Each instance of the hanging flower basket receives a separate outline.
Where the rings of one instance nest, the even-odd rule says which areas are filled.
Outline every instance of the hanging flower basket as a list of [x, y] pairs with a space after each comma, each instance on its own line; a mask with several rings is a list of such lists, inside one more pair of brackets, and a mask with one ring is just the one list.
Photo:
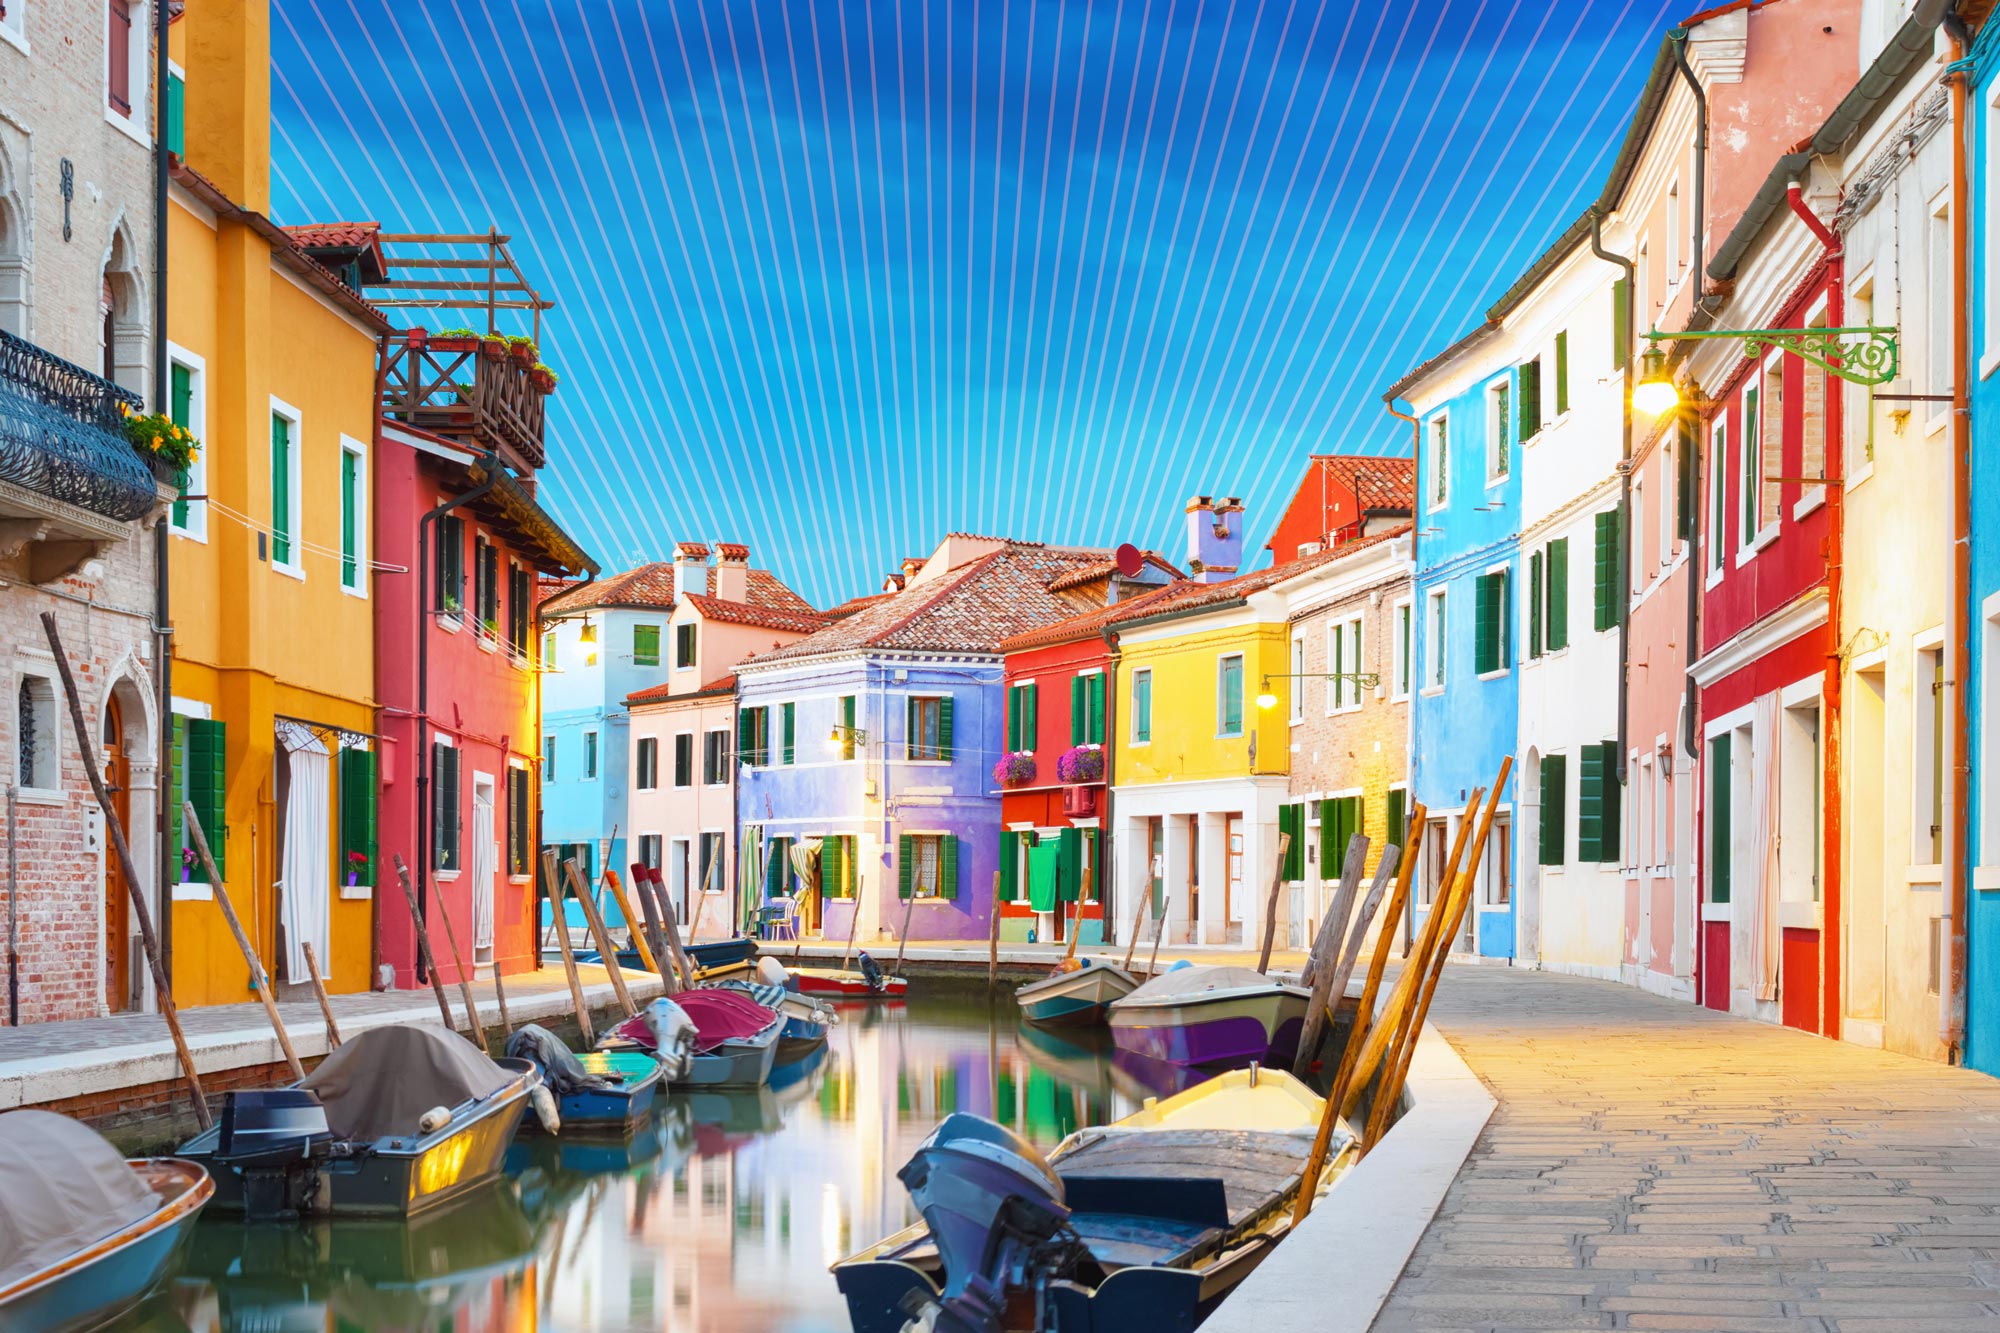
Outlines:
[[481, 335], [469, 328], [460, 327], [442, 330], [434, 334], [425, 334], [425, 343], [433, 352], [456, 353], [467, 353], [479, 351], [482, 342]]
[[1037, 773], [1037, 764], [1032, 754], [1005, 754], [997, 761], [993, 771], [996, 782], [1002, 786], [1015, 785], [1033, 780]]
[[559, 376], [545, 365], [537, 364], [530, 370], [530, 379], [533, 386], [537, 391], [545, 395], [553, 393], [559, 381]]
[[140, 414], [121, 404], [128, 439], [157, 479], [171, 485], [184, 494], [190, 481], [191, 468], [199, 455], [199, 443], [189, 430], [162, 413]]
[[525, 367], [531, 367], [536, 363], [538, 354], [533, 340], [523, 337], [512, 337], [507, 340], [509, 353], [515, 361]]
[[1060, 781], [1067, 783], [1091, 783], [1103, 780], [1105, 770], [1103, 749], [1095, 746], [1076, 746], [1066, 751], [1059, 758], [1057, 764], [1057, 775]]
[[488, 360], [496, 362], [503, 361], [507, 355], [507, 343], [504, 338], [494, 337], [482, 338], [480, 346], [482, 355]]

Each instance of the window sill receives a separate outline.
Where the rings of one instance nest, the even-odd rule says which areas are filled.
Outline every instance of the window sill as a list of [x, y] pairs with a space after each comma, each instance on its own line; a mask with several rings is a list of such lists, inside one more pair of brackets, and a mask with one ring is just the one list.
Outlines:
[[1707, 575], [1704, 584], [1704, 591], [1712, 591], [1721, 585], [1724, 579], [1726, 571], [1722, 568], [1715, 568]]
[[170, 524], [169, 530], [172, 536], [179, 538], [206, 544], [208, 540], [205, 527], [199, 530], [188, 527], [174, 526]]
[[1501, 473], [1497, 475], [1489, 475], [1485, 483], [1485, 490], [1494, 491], [1504, 488], [1511, 478], [1511, 473]]
[[1216, 733], [1214, 738], [1219, 740], [1240, 739], [1244, 738], [1245, 732], [1239, 731], [1234, 733], [1222, 732]]
[[304, 569], [296, 564], [281, 564], [274, 560], [270, 567], [272, 572], [293, 579], [302, 583], [306, 581], [306, 575]]
[[1701, 919], [1706, 922], [1711, 921], [1728, 922], [1732, 920], [1731, 904], [1726, 902], [1709, 902], [1702, 904]]
[[1905, 884], [1912, 888], [1938, 888], [1942, 886], [1944, 876], [1942, 864], [1910, 864], [1905, 868]]
[[1774, 523], [1771, 527], [1761, 530], [1753, 540], [1746, 544], [1737, 551], [1734, 562], [1739, 569], [1755, 558], [1759, 553], [1777, 540], [1780, 528]]
[[361, 601], [368, 601], [368, 594], [365, 584], [358, 586], [352, 586], [343, 582], [340, 586], [343, 594]]
[[366, 901], [372, 899], [374, 895], [373, 885], [363, 884], [352, 885], [342, 884], [337, 887], [337, 899], [343, 901]]
[[[2000, 369], [2000, 339], [1995, 339], [1995, 346], [1982, 357], [1978, 366], [1978, 377], [1983, 380], [1989, 377], [1995, 369]], [[5, 29], [0, 29], [0, 36], [7, 36]], [[23, 42], [21, 49], [25, 52], [27, 48]], [[1989, 331], [1988, 338], [1993, 339], [1994, 335]]]
[[30, 788], [24, 787], [17, 790], [16, 797], [19, 804], [47, 807], [57, 807], [66, 806], [69, 802], [67, 794], [60, 790], [41, 788]]
[[1446, 686], [1441, 684], [1424, 687], [1420, 695], [1427, 698], [1442, 696], [1445, 692]]
[[532, 884], [534, 878], [532, 875], [520, 874], [509, 874], [507, 882], [511, 885], [525, 885]]
[[202, 882], [175, 883], [172, 887], [172, 900], [177, 902], [188, 901], [212, 901], [214, 897], [212, 886]]
[[1780, 901], [1780, 927], [1787, 929], [1818, 930], [1822, 928], [1821, 904], [1817, 902]]
[[0, 22], [0, 40], [12, 45], [24, 56], [32, 56], [30, 46], [24, 34], [13, 24]]
[[445, 632], [455, 634], [461, 631], [462, 622], [455, 612], [444, 612], [436, 614], [435, 619], [436, 626]]
[[490, 654], [497, 652], [499, 646], [496, 640], [484, 634], [475, 635], [476, 644], [481, 651]]
[[1503, 667], [1494, 670], [1478, 674], [1476, 678], [1482, 682], [1505, 678], [1511, 674], [1511, 668]]
[[2000, 866], [1978, 866], [1973, 870], [1973, 887], [1979, 891], [1993, 891], [2000, 890]]
[[436, 882], [455, 882], [460, 876], [462, 872], [455, 869], [450, 870], [437, 870], [432, 873], [432, 879]]
[[143, 129], [138, 124], [137, 105], [135, 102], [135, 113], [130, 116], [121, 115], [107, 105], [104, 115], [106, 121], [135, 143], [150, 151], [153, 145]]
[[1826, 501], [1826, 488], [1823, 484], [1808, 488], [1794, 506], [1792, 513], [1795, 521], [1801, 520], [1809, 514], [1825, 505]]

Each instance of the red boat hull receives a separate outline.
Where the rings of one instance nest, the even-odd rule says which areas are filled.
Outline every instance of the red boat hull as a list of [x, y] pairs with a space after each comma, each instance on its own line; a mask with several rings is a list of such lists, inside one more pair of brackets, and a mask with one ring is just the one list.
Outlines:
[[791, 973], [797, 991], [801, 994], [853, 999], [900, 998], [906, 993], [907, 981], [904, 977], [885, 977], [881, 991], [871, 989], [865, 977], [858, 971], [798, 969]]

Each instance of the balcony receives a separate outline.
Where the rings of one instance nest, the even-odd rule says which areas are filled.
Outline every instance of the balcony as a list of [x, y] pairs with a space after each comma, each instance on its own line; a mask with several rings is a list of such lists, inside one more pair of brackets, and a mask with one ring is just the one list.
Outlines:
[[139, 397], [14, 335], [0, 331], [0, 561], [26, 556], [26, 578], [38, 584], [62, 578], [107, 547], [131, 536], [127, 524], [146, 516], [162, 499], [154, 472], [127, 438], [120, 405], [141, 406]]
[[545, 394], [534, 385], [530, 367], [509, 353], [505, 343], [489, 339], [428, 337], [414, 330], [402, 345], [388, 349], [383, 377], [383, 412], [388, 416], [422, 430], [461, 442], [470, 451], [499, 453], [518, 474], [539, 470], [546, 460], [543, 439]]

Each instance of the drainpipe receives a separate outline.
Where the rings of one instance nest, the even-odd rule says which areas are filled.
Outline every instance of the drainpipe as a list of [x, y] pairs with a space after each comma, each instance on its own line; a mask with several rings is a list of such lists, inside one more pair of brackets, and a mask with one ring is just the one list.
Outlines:
[[[1411, 425], [1413, 441], [1413, 482], [1409, 556], [1412, 586], [1410, 671], [1412, 675], [1412, 697], [1408, 705], [1409, 724], [1406, 728], [1405, 792], [1407, 800], [1414, 804], [1416, 783], [1416, 731], [1419, 712], [1416, 706], [1417, 655], [1415, 648], [1420, 607], [1415, 597], [1415, 576], [1424, 509], [1421, 456], [1422, 436], [1421, 424], [1416, 414], [1399, 411], [1392, 398], [1384, 402], [1390, 415]], [[1407, 959], [1414, 944], [1414, 922], [1415, 904], [1413, 895], [1405, 905], [1403, 955]]]
[[[1947, 615], [1950, 628], [1952, 707], [1948, 715], [1962, 716], [1970, 678], [1971, 588], [1970, 550], [1971, 500], [1969, 461], [1969, 402], [1970, 350], [1967, 305], [1970, 294], [1964, 262], [1953, 269], [1952, 334], [1953, 399], [1951, 423], [1953, 526], [1952, 590]], [[1946, 872], [1947, 957], [1940, 1003], [1940, 1034], [1951, 1062], [1962, 1062], [1966, 1006], [1968, 881], [1970, 877], [1969, 800], [1970, 769], [1968, 727], [1952, 726], [1952, 765], [1951, 812], [1945, 822]], [[1968, 70], [1956, 69], [1948, 74], [1952, 130], [1951, 217], [1953, 254], [1969, 256], [1966, 136], [1969, 130], [1966, 110]], [[1968, 48], [1966, 27], [1955, 11], [1943, 15], [1953, 64], [1963, 59]], [[1981, 702], [1991, 710], [1992, 699]]]
[[[171, 979], [173, 959], [173, 888], [178, 868], [172, 865], [169, 833], [172, 795], [171, 640], [169, 573], [171, 510], [154, 526], [155, 582], [154, 644], [157, 682], [158, 752], [156, 772], [156, 906], [163, 971]], [[169, 102], [169, 7], [163, 1], [152, 5], [156, 48], [154, 68], [155, 120], [153, 220], [155, 240], [153, 284], [153, 404], [156, 411], [171, 411], [167, 353], [167, 232], [169, 167], [166, 131]]]
[[[1707, 95], [1685, 56], [1689, 30], [1682, 26], [1669, 32], [1679, 72], [1694, 96], [1697, 113], [1693, 190], [1694, 257], [1692, 314], [1698, 315], [1705, 299], [1703, 289], [1707, 260], [1705, 236], [1705, 173], [1709, 120]], [[1692, 530], [1682, 537], [1687, 543], [1688, 576], [1685, 639], [1687, 662], [1695, 661], [1699, 623], [1699, 605], [1703, 582]], [[1697, 712], [1699, 687], [1690, 671], [1685, 675], [1682, 744], [1687, 753], [1691, 778], [1697, 770], [1700, 757]], [[1703, 449], [1698, 438], [1682, 441], [1691, 451], [1689, 506], [1699, 504]]]
[[[1630, 578], [1626, 576], [1619, 578], [1624, 587], [1619, 596], [1618, 635], [1618, 686], [1616, 747], [1618, 780], [1621, 786], [1627, 785], [1628, 764], [1627, 760], [1629, 713], [1629, 638]], [[1618, 469], [1620, 481], [1620, 570], [1622, 576], [1630, 525], [1632, 438], [1632, 378], [1637, 349], [1634, 339], [1625, 358], [1621, 404], [1621, 453]], [[1594, 205], [1590, 211], [1592, 253], [1620, 269], [1635, 303], [1645, 300], [1645, 294], [1637, 291], [1635, 284], [1635, 266], [1632, 261], [1605, 249], [1601, 233], [1602, 211]]]
[[[491, 450], [480, 458], [480, 465], [486, 472], [486, 480], [445, 504], [433, 507], [420, 517], [418, 539], [417, 627], [418, 631], [418, 693], [416, 714], [417, 730], [414, 761], [418, 802], [416, 887], [419, 910], [427, 914], [427, 892], [431, 869], [431, 825], [429, 805], [428, 702], [428, 653], [431, 609], [428, 559], [432, 525], [446, 515], [483, 497], [498, 484], [501, 464]], [[429, 980], [420, 949], [416, 965], [418, 981]]]
[[[1840, 1013], [1839, 958], [1842, 825], [1841, 814], [1841, 704], [1844, 660], [1840, 648], [1843, 578], [1844, 485], [1841, 476], [1829, 475], [1825, 488], [1828, 518], [1826, 549], [1829, 624], [1835, 641], [1824, 668], [1822, 742], [1822, 846], [1835, 848], [1835, 855], [1823, 858], [1821, 951], [1822, 959], [1818, 1030], [1824, 1035], [1838, 1035], [1828, 1031], [1830, 1021]], [[1840, 239], [1817, 216], [1803, 198], [1801, 183], [1795, 179], [1788, 184], [1787, 203], [1823, 247], [1827, 278], [1827, 318], [1829, 327], [1838, 327], [1844, 320], [1844, 261]]]

